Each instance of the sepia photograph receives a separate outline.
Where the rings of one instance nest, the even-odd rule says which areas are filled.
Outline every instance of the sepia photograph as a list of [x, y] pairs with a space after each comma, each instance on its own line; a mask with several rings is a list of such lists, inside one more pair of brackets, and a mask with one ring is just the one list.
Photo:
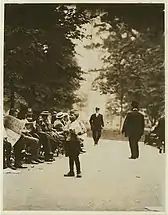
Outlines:
[[165, 3], [49, 3], [4, 3], [3, 36], [3, 114], [2, 118], [3, 162], [2, 176], [3, 180], [3, 212], [18, 211], [84, 211], [101, 212], [105, 211], [150, 212], [165, 212], [166, 166], [165, 132]]

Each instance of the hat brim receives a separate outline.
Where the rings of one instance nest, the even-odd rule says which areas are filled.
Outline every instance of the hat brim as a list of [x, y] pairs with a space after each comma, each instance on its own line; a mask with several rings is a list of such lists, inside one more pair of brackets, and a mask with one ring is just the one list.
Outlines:
[[65, 116], [58, 116], [55, 118], [60, 119], [64, 117]]

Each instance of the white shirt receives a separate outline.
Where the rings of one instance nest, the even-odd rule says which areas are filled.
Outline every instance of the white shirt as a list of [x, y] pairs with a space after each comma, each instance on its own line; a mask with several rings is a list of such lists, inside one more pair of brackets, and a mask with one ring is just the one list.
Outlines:
[[78, 121], [76, 120], [69, 125], [69, 129], [70, 129], [74, 130], [76, 134], [82, 133], [81, 132], [81, 127]]
[[99, 115], [99, 113], [96, 113], [96, 117], [100, 116]]

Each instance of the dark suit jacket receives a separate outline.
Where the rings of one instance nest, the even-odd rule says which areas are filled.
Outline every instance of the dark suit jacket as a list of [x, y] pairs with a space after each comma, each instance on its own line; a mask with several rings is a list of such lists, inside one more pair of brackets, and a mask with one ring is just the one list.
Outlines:
[[145, 123], [144, 122], [144, 115], [139, 112], [135, 110], [130, 112], [127, 115], [123, 125], [122, 132], [123, 133], [125, 133], [125, 136], [132, 137], [141, 137], [143, 135]]
[[102, 127], [104, 127], [103, 115], [101, 114], [99, 114], [96, 118], [96, 114], [92, 114], [89, 121], [91, 126], [92, 131], [94, 129], [99, 129], [97, 130], [102, 129]]
[[159, 138], [164, 141], [165, 139], [165, 117], [164, 117], [160, 119], [157, 126], [154, 131], [154, 133], [156, 133]]

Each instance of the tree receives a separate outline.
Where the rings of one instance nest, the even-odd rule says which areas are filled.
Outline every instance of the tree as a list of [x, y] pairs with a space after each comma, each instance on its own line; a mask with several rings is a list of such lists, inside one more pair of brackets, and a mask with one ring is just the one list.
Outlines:
[[74, 91], [80, 87], [79, 82], [82, 78], [82, 73], [75, 60], [75, 46], [72, 41], [72, 39], [81, 39], [83, 36], [80, 31], [80, 26], [88, 21], [87, 15], [84, 11], [77, 7], [60, 4], [32, 4], [24, 4], [20, 5], [16, 4], [9, 4], [5, 6], [5, 28], [4, 51], [4, 85], [5, 91], [11, 91], [11, 106], [14, 106], [14, 96], [16, 92], [25, 99], [28, 105], [28, 106], [41, 109], [48, 108], [55, 106], [59, 108], [65, 107], [63, 108], [71, 107], [75, 100], [75, 96]]
[[103, 93], [108, 93], [117, 95], [115, 97], [118, 102], [116, 108], [120, 109], [120, 131], [121, 129], [122, 121], [123, 115], [124, 117], [125, 112], [123, 109], [123, 107], [128, 89], [130, 86], [130, 79], [128, 79], [128, 78], [130, 71], [130, 64], [129, 66], [128, 61], [129, 53], [125, 51], [128, 49], [126, 48], [131, 46], [133, 42], [133, 33], [128, 30], [126, 25], [120, 21], [116, 19], [116, 26], [115, 30], [110, 29], [110, 32], [108, 36], [103, 42], [102, 48], [108, 51], [109, 55], [106, 55], [103, 59], [104, 63], [107, 65], [105, 69], [100, 73], [99, 79], [101, 79], [100, 88]]
[[115, 19], [116, 18], [120, 19], [120, 21], [128, 25], [129, 29], [134, 29], [140, 32], [144, 32], [148, 29], [152, 30], [154, 32], [155, 36], [156, 37], [161, 35], [164, 31], [164, 11], [165, 5], [162, 3], [128, 3], [121, 3], [106, 4], [100, 3], [102, 4], [81, 4], [80, 7], [89, 10], [90, 12], [100, 16], [101, 13], [101, 18], [102, 22], [109, 23], [115, 30], [116, 26]]
[[96, 48], [101, 46], [103, 49], [108, 51], [108, 55], [103, 58], [104, 63], [106, 67], [102, 69], [99, 76], [96, 81], [99, 81], [100, 89], [103, 93], [116, 94], [116, 100], [119, 101], [120, 117], [120, 129], [122, 122], [122, 118], [125, 114], [126, 109], [123, 110], [123, 105], [132, 101], [133, 100], [138, 100], [140, 103], [142, 108], [146, 109], [146, 112], [150, 119], [152, 124], [154, 124], [164, 111], [164, 36], [163, 34], [157, 37], [151, 29], [148, 29], [142, 33], [129, 28], [129, 26], [122, 22], [120, 19], [116, 18], [114, 22], [115, 22], [115, 29], [113, 24], [110, 29], [108, 37], [103, 40], [103, 44], [92, 44], [92, 48], [94, 47]]

